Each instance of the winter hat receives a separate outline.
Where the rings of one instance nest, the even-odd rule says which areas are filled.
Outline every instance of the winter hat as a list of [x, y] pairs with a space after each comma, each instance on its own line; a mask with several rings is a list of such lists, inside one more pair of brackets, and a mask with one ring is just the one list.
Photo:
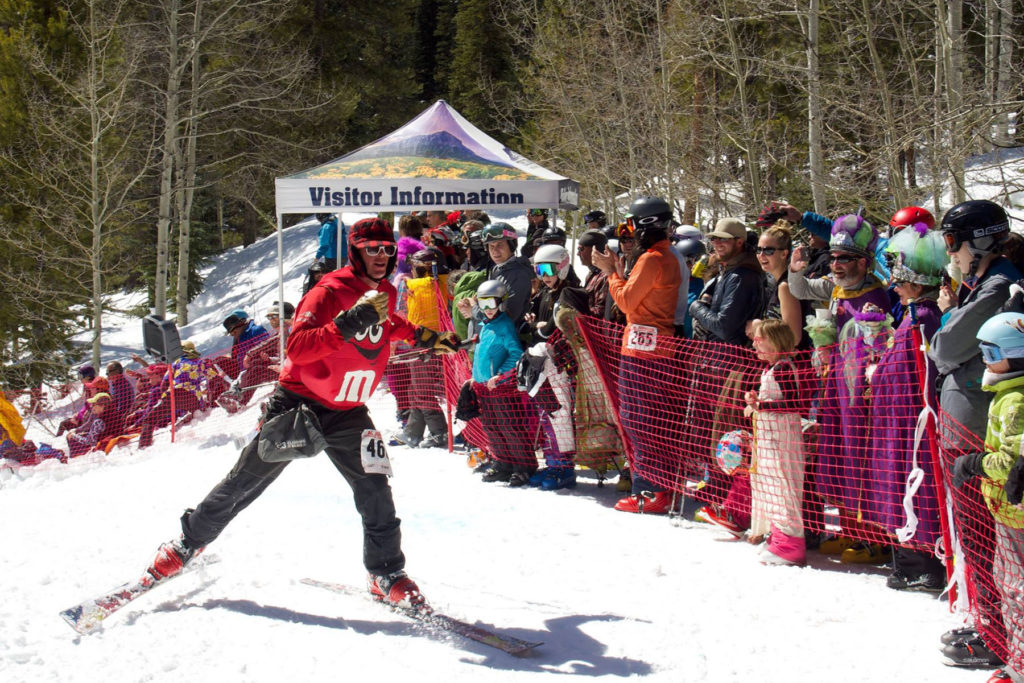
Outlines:
[[[289, 319], [294, 318], [295, 306], [288, 302], [284, 302], [283, 305], [285, 319]], [[281, 304], [278, 301], [274, 301], [268, 310], [266, 315], [280, 315]]]
[[86, 400], [89, 404], [104, 403], [109, 403], [113, 400], [109, 393], [99, 392], [92, 397]]
[[102, 377], [97, 377], [92, 381], [85, 384], [91, 389], [102, 392], [110, 391], [109, 382], [106, 378]]
[[853, 214], [849, 214], [838, 217], [833, 223], [829, 242], [830, 250], [850, 253], [873, 261], [878, 240], [877, 230], [866, 220], [861, 216]]
[[892, 237], [885, 251], [894, 255], [895, 260], [891, 268], [891, 279], [895, 282], [909, 282], [930, 286], [940, 286], [945, 268], [949, 261], [944, 240], [940, 232], [928, 230], [924, 222], [917, 222], [906, 227]]
[[248, 321], [248, 316], [244, 310], [240, 309], [235, 309], [223, 320], [223, 325], [228, 335], [234, 328], [240, 324]]
[[158, 379], [166, 373], [168, 369], [168, 365], [163, 363], [155, 363], [157, 364], [152, 364], [146, 367], [146, 372], [150, 375], [152, 379]]
[[86, 380], [90, 380], [96, 377], [96, 372], [93, 366], [89, 364], [87, 364], [80, 367], [78, 371], [79, 376]]
[[181, 347], [184, 357], [194, 360], [199, 358], [200, 356], [195, 344], [193, 341], [188, 340], [181, 342]]

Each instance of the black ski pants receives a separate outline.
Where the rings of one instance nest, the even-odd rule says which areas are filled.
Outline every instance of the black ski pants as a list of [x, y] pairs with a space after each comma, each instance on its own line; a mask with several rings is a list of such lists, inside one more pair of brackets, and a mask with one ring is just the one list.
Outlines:
[[[268, 402], [267, 419], [305, 402], [319, 417], [323, 433], [328, 444], [325, 452], [352, 489], [356, 508], [362, 519], [364, 537], [363, 558], [365, 567], [372, 574], [386, 574], [404, 569], [405, 559], [400, 547], [400, 521], [397, 517], [390, 487], [384, 474], [365, 474], [362, 468], [360, 450], [363, 429], [375, 429], [365, 406], [346, 411], [334, 411], [279, 386]], [[182, 516], [182, 528], [187, 545], [194, 548], [203, 547], [214, 541], [235, 516], [256, 500], [281, 473], [290, 462], [267, 463], [258, 456], [258, 435], [242, 451], [238, 461], [229, 473], [194, 510]]]

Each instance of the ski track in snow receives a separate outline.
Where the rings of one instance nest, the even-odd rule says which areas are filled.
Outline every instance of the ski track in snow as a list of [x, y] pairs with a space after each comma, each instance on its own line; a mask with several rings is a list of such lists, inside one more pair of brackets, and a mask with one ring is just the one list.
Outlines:
[[[179, 534], [178, 518], [228, 472], [238, 455], [230, 437], [247, 434], [256, 418], [252, 407], [228, 422], [225, 435], [190, 436], [188, 426], [174, 445], [158, 438], [156, 447], [138, 453], [133, 444], [106, 457], [92, 454], [63, 465], [52, 461], [16, 474], [0, 471], [0, 518], [5, 520], [0, 570], [0, 681], [323, 681], [356, 678], [483, 683], [563, 676], [677, 682], [820, 681], [859, 683], [879, 675], [907, 681], [963, 682], [984, 680], [988, 673], [947, 668], [940, 663], [938, 636], [962, 621], [934, 596], [889, 591], [882, 568], [850, 568], [812, 551], [808, 568], [760, 566], [755, 549], [703, 525], [620, 513], [610, 509], [619, 494], [584, 471], [575, 490], [552, 492], [481, 483], [458, 455], [438, 449], [391, 448], [394, 489], [409, 572], [438, 611], [544, 645], [521, 659], [450, 634], [437, 634], [360, 597], [334, 594], [298, 583], [304, 577], [362, 585], [361, 529], [347, 485], [325, 457], [295, 463], [205, 551], [220, 560], [159, 587], [111, 617], [99, 634], [78, 637], [59, 616], [60, 610], [138, 576], [160, 543]], [[208, 272], [207, 289], [190, 308], [193, 322], [181, 336], [196, 339], [204, 354], [225, 343], [219, 319], [238, 304], [261, 319], [276, 292], [276, 237], [223, 255]], [[286, 299], [297, 302], [304, 270], [315, 247], [316, 226], [308, 225], [285, 230]], [[139, 320], [112, 321], [105, 337], [104, 363], [140, 346]], [[391, 396], [379, 392], [370, 405], [376, 424], [386, 432], [397, 428]], [[51, 441], [35, 424], [29, 438]]]

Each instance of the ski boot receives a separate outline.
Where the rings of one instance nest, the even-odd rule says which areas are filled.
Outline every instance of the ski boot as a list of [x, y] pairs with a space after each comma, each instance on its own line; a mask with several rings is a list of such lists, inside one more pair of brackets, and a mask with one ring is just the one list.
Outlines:
[[384, 575], [368, 574], [368, 590], [374, 599], [401, 609], [430, 612], [431, 611], [415, 582], [410, 579], [404, 571], [399, 571]]

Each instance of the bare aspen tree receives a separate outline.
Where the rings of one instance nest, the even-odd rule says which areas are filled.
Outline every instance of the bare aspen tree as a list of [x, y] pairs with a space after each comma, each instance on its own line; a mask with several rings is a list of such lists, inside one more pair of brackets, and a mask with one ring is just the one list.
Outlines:
[[[35, 185], [35, 193], [17, 194], [14, 188], [6, 188], [6, 200], [21, 206], [46, 233], [41, 245], [50, 259], [66, 259], [65, 273], [70, 277], [62, 286], [84, 288], [89, 307], [92, 363], [99, 365], [103, 326], [105, 277], [124, 264], [120, 241], [137, 212], [134, 195], [145, 177], [151, 149], [146, 113], [139, 107], [137, 81], [143, 57], [131, 35], [130, 3], [126, 0], [111, 2], [91, 0], [66, 7], [67, 27], [85, 54], [80, 68], [33, 45], [25, 44], [29, 80], [24, 83], [31, 123], [24, 148], [2, 152], [2, 163]], [[73, 274], [82, 270], [89, 285], [80, 284]], [[30, 245], [10, 245], [14, 248], [34, 248]]]

